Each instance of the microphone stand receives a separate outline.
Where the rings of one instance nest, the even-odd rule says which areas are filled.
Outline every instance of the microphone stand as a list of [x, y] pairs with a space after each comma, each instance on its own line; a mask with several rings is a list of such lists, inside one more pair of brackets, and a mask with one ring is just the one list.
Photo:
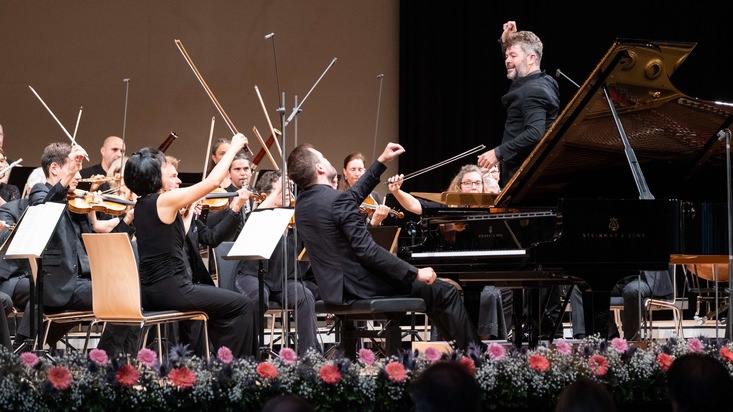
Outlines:
[[733, 196], [731, 186], [732, 181], [731, 170], [731, 133], [730, 129], [723, 129], [718, 134], [719, 140], [725, 138], [726, 150], [726, 164], [727, 202], [727, 209], [728, 215], [727, 219], [728, 231], [728, 277], [729, 299], [725, 338], [730, 340], [733, 335], [733, 305], [730, 304], [730, 293], [733, 289], [733, 212]]

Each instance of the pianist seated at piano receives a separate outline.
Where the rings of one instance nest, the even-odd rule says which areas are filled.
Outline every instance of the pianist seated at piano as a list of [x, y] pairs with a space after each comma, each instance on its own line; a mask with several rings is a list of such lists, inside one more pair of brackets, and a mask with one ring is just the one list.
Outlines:
[[[478, 333], [483, 340], [506, 339], [511, 322], [512, 312], [512, 291], [507, 288], [497, 288], [492, 285], [486, 285], [481, 292], [480, 298], [478, 320]], [[465, 164], [452, 180], [448, 188], [447, 192], [474, 193], [499, 193], [490, 191], [485, 182], [484, 175], [478, 165], [472, 164]], [[415, 197], [401, 190], [403, 175], [396, 175], [389, 179], [389, 189], [398, 201], [402, 207], [415, 214], [422, 215], [424, 209], [445, 207], [447, 205]], [[446, 223], [441, 225], [441, 232], [445, 239], [456, 239], [456, 233], [461, 231], [460, 224]]]
[[484, 192], [487, 193], [498, 194], [501, 190], [499, 183], [500, 176], [499, 165], [497, 164], [490, 167], [491, 168], [480, 167], [480, 170], [483, 177]]

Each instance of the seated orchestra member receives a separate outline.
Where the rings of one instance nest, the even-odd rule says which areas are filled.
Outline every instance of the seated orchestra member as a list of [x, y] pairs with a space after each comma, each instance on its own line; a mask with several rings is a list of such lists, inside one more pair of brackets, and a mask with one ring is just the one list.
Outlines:
[[[674, 280], [674, 268], [671, 264], [667, 271], [641, 271], [639, 275], [625, 278], [616, 284], [614, 288], [611, 292], [611, 296], [623, 296], [623, 308], [621, 316], [623, 332], [625, 340], [640, 340], [640, 324], [641, 312], [640, 308], [642, 304], [646, 299], [651, 298], [669, 299], [673, 297], [674, 291], [673, 278]], [[619, 332], [615, 330], [615, 323], [609, 322], [610, 330], [609, 336], [617, 336]]]
[[[220, 138], [213, 144], [211, 149], [210, 156], [211, 154], [212, 167], [216, 166], [220, 162], [224, 155], [229, 149], [231, 145], [231, 139], [227, 138]], [[229, 176], [225, 176], [223, 180], [220, 185], [220, 187], [225, 188], [229, 187], [231, 185], [231, 181]]]
[[[512, 299], [512, 291], [507, 288], [497, 288], [492, 285], [486, 285], [481, 293], [478, 320], [478, 332], [482, 339], [506, 339], [508, 331], [507, 325], [511, 324], [512, 309], [511, 305]], [[482, 174], [480, 168], [472, 163], [463, 166], [452, 180], [448, 188], [447, 192], [474, 193], [487, 193]], [[389, 190], [404, 208], [415, 214], [422, 215], [424, 208], [435, 207], [442, 207], [446, 205], [417, 198], [401, 190], [402, 176], [398, 175], [389, 179]], [[448, 223], [442, 228], [446, 237], [452, 236], [446, 232], [452, 231], [455, 238], [455, 225]]]
[[[89, 262], [81, 237], [81, 233], [89, 233], [94, 230], [90, 215], [94, 212], [85, 214], [73, 213], [67, 208], [62, 215], [44, 253], [39, 273], [43, 273], [43, 298], [44, 311], [55, 312], [66, 310], [92, 310], [92, 301]], [[37, 184], [32, 187], [29, 197], [29, 206], [50, 202], [67, 203], [67, 193], [76, 189], [82, 159], [86, 156], [85, 150], [77, 145], [71, 146], [66, 143], [52, 143], [45, 148], [40, 161], [46, 177], [46, 182]], [[126, 333], [130, 327], [117, 325], [107, 325], [97, 346], [113, 354], [126, 350], [118, 345], [113, 339], [116, 333]], [[48, 344], [53, 348], [57, 341], [74, 325], [53, 323], [48, 334]], [[17, 346], [30, 337], [30, 317], [24, 316], [21, 321], [15, 339]], [[125, 223], [124, 218], [112, 218], [110, 223], [102, 223], [112, 230], [130, 234], [133, 230]], [[25, 313], [29, 313], [31, 302], [27, 302]]]
[[[252, 175], [252, 163], [248, 156], [244, 153], [238, 153], [235, 157], [229, 169], [229, 179], [232, 183], [224, 189], [230, 193], [242, 191], [245, 188], [246, 198], [244, 202], [241, 206], [237, 206], [236, 210], [239, 215], [239, 219], [235, 230], [229, 232], [224, 241], [234, 241], [240, 233], [248, 215], [255, 206], [255, 202], [254, 197], [250, 196], [250, 182]], [[227, 215], [226, 211], [216, 211], [207, 213], [206, 224], [210, 227], [216, 226]], [[212, 267], [212, 261], [210, 260], [210, 267]]]
[[124, 173], [128, 187], [139, 196], [136, 206], [136, 232], [140, 261], [141, 295], [143, 307], [149, 310], [203, 311], [209, 315], [209, 335], [215, 350], [222, 346], [228, 347], [236, 357], [241, 357], [253, 354], [253, 307], [248, 298], [238, 293], [202, 284], [193, 284], [187, 273], [185, 244], [186, 234], [180, 210], [194, 203], [215, 189], [221, 184], [236, 153], [242, 149], [248, 140], [241, 133], [233, 137], [229, 148], [206, 178], [192, 186], [165, 191], [163, 184], [162, 169], [166, 163], [164, 153], [152, 148], [144, 148], [129, 157]]
[[[11, 170], [8, 171], [0, 175], [0, 205], [13, 200], [19, 199], [21, 196], [19, 188], [16, 186], [8, 183], [8, 181]], [[0, 171], [8, 167], [9, 163], [7, 158], [2, 148], [0, 146]]]
[[[247, 201], [249, 193], [246, 189], [240, 189], [239, 196], [234, 197], [226, 209], [217, 213], [218, 217], [216, 224], [212, 224], [212, 218], [205, 225], [197, 216], [201, 210], [201, 206], [198, 202], [190, 208], [183, 209], [182, 214], [186, 231], [185, 247], [186, 255], [186, 275], [193, 284], [216, 285], [202, 259], [197, 245], [201, 244], [212, 247], [216, 247], [223, 241], [229, 240], [241, 225], [241, 217], [240, 210]], [[201, 322], [193, 321], [182, 321], [178, 323], [180, 342], [184, 344], [189, 344], [198, 355], [204, 356], [205, 347], [203, 331], [201, 327]], [[182, 183], [178, 176], [177, 168], [179, 163], [178, 159], [171, 156], [165, 156], [166, 164], [162, 167], [163, 189], [167, 191], [179, 188]]]
[[300, 237], [304, 240], [322, 299], [327, 303], [342, 304], [357, 299], [391, 296], [409, 296], [423, 298], [427, 308], [426, 312], [443, 337], [454, 340], [458, 348], [467, 348], [471, 343], [480, 344], [479, 338], [468, 317], [457, 290], [451, 285], [437, 279], [435, 272], [429, 267], [419, 269], [400, 259], [374, 242], [359, 211], [360, 204], [379, 182], [379, 177], [386, 169], [385, 163], [394, 159], [405, 150], [399, 144], [389, 143], [377, 160], [355, 185], [343, 192], [335, 190], [331, 186], [336, 170], [324, 156], [308, 144], [300, 144], [290, 154], [287, 161], [289, 177], [301, 188], [295, 210], [295, 219]]
[[[359, 152], [348, 154], [344, 160], [343, 174], [344, 178], [344, 190], [353, 186], [365, 172], [365, 157]], [[373, 213], [366, 218], [368, 225], [375, 226], [380, 226], [385, 219], [389, 214], [389, 207], [383, 204], [381, 197], [376, 191], [372, 191], [367, 198], [371, 201], [375, 203], [375, 208]]]
[[[309, 348], [320, 349], [317, 338], [317, 330], [315, 308], [315, 302], [319, 297], [318, 288], [312, 273], [307, 262], [298, 262], [298, 268], [291, 264], [303, 245], [296, 247], [294, 232], [288, 228], [285, 238], [280, 240], [270, 259], [266, 263], [266, 273], [264, 277], [264, 301], [266, 306], [269, 301], [282, 301], [285, 289], [289, 309], [297, 308], [296, 326], [298, 339], [298, 352], [304, 355]], [[259, 312], [259, 283], [258, 276], [259, 264], [255, 261], [243, 260], [238, 263], [235, 281], [235, 286], [238, 291], [248, 296], [254, 302], [257, 321], [263, 316]], [[258, 181], [256, 188], [258, 192], [267, 194], [266, 198], [257, 208], [265, 208], [282, 207], [282, 171], [268, 171], [262, 175]], [[287, 276], [283, 276], [283, 252], [284, 240], [286, 243], [288, 270]], [[290, 194], [286, 194], [289, 200]]]
[[[119, 170], [120, 159], [124, 156], [124, 143], [122, 138], [117, 136], [108, 136], [103, 141], [100, 151], [102, 158], [101, 162], [83, 169], [80, 172], [82, 178], [99, 177], [97, 178], [114, 177], [115, 170]], [[98, 187], [99, 190], [104, 191], [110, 189], [109, 183], [105, 182]], [[91, 186], [84, 185], [80, 188], [91, 190]]]
[[[0, 346], [5, 347], [8, 351], [12, 351], [13, 347], [12, 348], [11, 336], [8, 324], [8, 316], [13, 313], [14, 307], [14, 303], [10, 294], [5, 292], [5, 290], [9, 290], [10, 293], [15, 289], [15, 282], [7, 282], [8, 278], [7, 277], [8, 275], [3, 270], [0, 274]], [[7, 238], [8, 226], [4, 220], [0, 220], [0, 232], [4, 238]], [[28, 288], [28, 281], [26, 278], [26, 288]], [[2, 207], [8, 204], [6, 202]], [[13, 201], [18, 203], [18, 200]]]

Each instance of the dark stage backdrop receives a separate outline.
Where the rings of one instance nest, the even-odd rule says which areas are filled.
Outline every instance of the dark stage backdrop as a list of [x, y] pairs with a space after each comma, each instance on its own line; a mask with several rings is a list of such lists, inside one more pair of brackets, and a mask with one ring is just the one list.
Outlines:
[[[504, 2], [480, 2], [402, 1], [400, 11], [400, 141], [408, 151], [400, 159], [400, 173], [410, 173], [482, 144], [489, 149], [500, 143], [506, 114], [500, 100], [509, 85], [498, 40], [504, 21], [515, 20], [519, 29], [533, 31], [542, 39], [544, 46], [542, 68], [553, 75], [559, 69], [581, 85], [616, 38], [696, 42], [697, 46], [672, 78], [673, 84], [685, 95], [705, 99], [733, 102], [733, 79], [730, 73], [733, 62], [731, 24], [733, 3], [696, 1], [665, 2], [659, 1], [586, 2], [582, 7], [563, 7], [560, 2], [520, 1]], [[472, 156], [405, 182], [404, 190], [440, 192], [446, 189], [451, 178], [463, 164], [473, 162], [477, 159]], [[576, 87], [560, 77], [561, 109], [573, 97]]]

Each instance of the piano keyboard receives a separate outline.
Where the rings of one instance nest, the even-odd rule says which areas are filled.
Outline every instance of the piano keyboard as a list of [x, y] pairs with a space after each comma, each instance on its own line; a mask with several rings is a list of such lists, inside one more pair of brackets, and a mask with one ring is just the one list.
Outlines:
[[528, 252], [524, 249], [510, 249], [506, 250], [476, 250], [454, 251], [445, 251], [423, 252], [412, 253], [411, 257], [414, 259], [419, 258], [439, 258], [462, 257], [497, 257], [520, 256], [526, 256]]

